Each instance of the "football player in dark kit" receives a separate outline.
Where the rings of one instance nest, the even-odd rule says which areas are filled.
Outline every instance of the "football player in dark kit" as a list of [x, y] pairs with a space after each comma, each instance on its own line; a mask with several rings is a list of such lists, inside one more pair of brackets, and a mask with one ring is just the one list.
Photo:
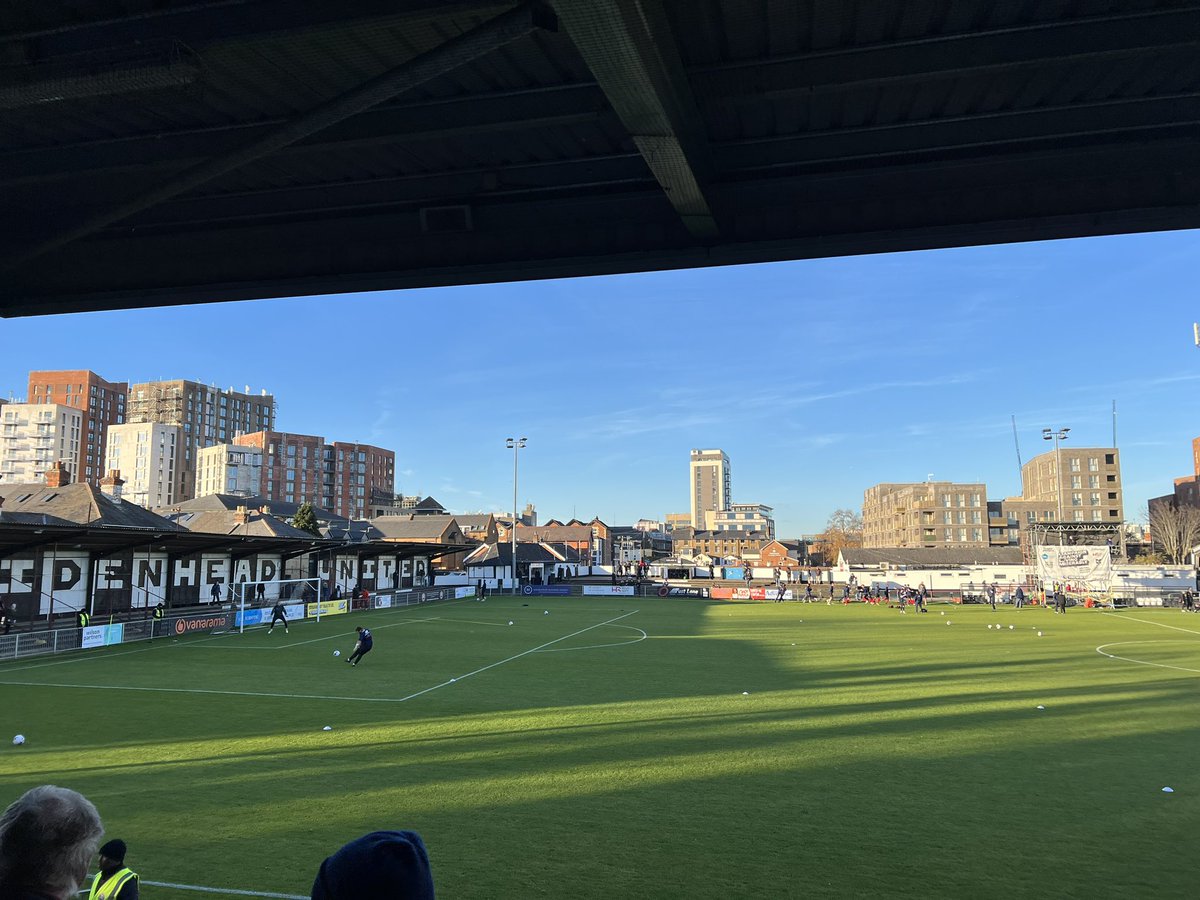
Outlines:
[[356, 630], [358, 634], [358, 640], [351, 655], [347, 661], [355, 667], [360, 659], [373, 648], [373, 638], [370, 630], [360, 626], [356, 626]]
[[285, 634], [290, 633], [288, 630], [288, 624], [282, 602], [277, 600], [272, 610], [272, 619], [268, 634], [272, 633], [277, 622], [282, 622], [285, 628]]

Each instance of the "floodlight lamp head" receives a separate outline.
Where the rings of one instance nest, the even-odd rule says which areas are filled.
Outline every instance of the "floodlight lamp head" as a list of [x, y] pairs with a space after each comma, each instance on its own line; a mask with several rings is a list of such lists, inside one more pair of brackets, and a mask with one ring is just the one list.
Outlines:
[[514, 447], [514, 439], [509, 437], [506, 441], [506, 448], [511, 449]]
[[1052, 433], [1052, 428], [1044, 428], [1042, 431], [1045, 439], [1051, 439]]

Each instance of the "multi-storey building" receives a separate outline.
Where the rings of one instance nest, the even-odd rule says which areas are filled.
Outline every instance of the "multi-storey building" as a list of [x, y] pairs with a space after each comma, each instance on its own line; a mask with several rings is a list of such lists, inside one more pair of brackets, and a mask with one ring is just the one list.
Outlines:
[[693, 527], [691, 513], [667, 513], [664, 517], [664, 524], [667, 531], [673, 531], [682, 528], [688, 528]]
[[108, 472], [119, 472], [123, 481], [122, 498], [149, 509], [172, 506], [179, 498], [178, 457], [183, 441], [183, 432], [179, 426], [154, 423], [128, 423], [108, 426], [107, 465]]
[[881, 483], [864, 491], [863, 512], [863, 544], [865, 548], [937, 547], [960, 546], [986, 547], [990, 545], [988, 512], [985, 483], [922, 482], [918, 483]]
[[765, 533], [740, 531], [713, 531], [682, 528], [672, 534], [673, 553], [678, 557], [695, 557], [701, 554], [715, 560], [742, 560], [748, 557], [757, 557], [770, 540]]
[[[349, 518], [365, 519], [368, 515], [370, 498], [375, 494], [382, 493], [392, 494], [394, 485], [395, 452], [370, 445], [336, 441], [332, 444], [334, 467], [333, 504], [330, 508]], [[322, 476], [327, 480], [329, 466], [325, 465]]]
[[235, 445], [257, 448], [262, 451], [261, 495], [269, 499], [292, 503], [308, 502], [348, 519], [367, 519], [370, 508], [369, 500], [373, 494], [391, 494], [394, 489], [394, 452], [368, 445], [343, 442], [326, 443], [322, 436], [264, 431], [236, 437]]
[[1022, 496], [1003, 500], [1003, 511], [1014, 516], [1024, 526], [1040, 522], [1086, 522], [1118, 525], [1123, 522], [1123, 504], [1119, 452], [1116, 448], [1085, 448], [1071, 447], [1048, 452], [1032, 458], [1022, 466]]
[[239, 435], [273, 430], [275, 422], [275, 399], [264, 391], [258, 395], [223, 389], [186, 380], [173, 380], [133, 384], [129, 390], [127, 421], [132, 423], [151, 422], [180, 426], [184, 431], [183, 452], [179, 467], [182, 498], [194, 497], [199, 452], [202, 448], [234, 441]]
[[80, 456], [67, 462], [73, 479], [97, 486], [105, 475], [106, 442], [107, 428], [126, 421], [127, 384], [107, 381], [89, 370], [58, 370], [54, 371], [33, 371], [29, 373], [27, 398], [30, 403], [57, 403], [83, 411], [80, 439]]
[[690, 456], [690, 474], [691, 524], [695, 529], [705, 529], [707, 511], [723, 511], [729, 509], [731, 502], [731, 478], [729, 457], [721, 449], [692, 449]]
[[61, 404], [49, 403], [33, 404], [7, 403], [0, 410], [0, 475], [5, 483], [40, 483], [55, 463], [64, 463], [70, 472], [76, 471], [80, 453], [84, 414], [83, 410]]
[[766, 533], [771, 540], [775, 539], [775, 523], [772, 517], [773, 508], [762, 504], [732, 503], [727, 510], [707, 510], [705, 516], [705, 531], [752, 531]]
[[198, 450], [197, 461], [197, 473], [195, 493], [197, 498], [214, 494], [223, 494], [248, 497], [260, 495], [262, 482], [263, 454], [260, 448], [228, 444], [219, 444]]

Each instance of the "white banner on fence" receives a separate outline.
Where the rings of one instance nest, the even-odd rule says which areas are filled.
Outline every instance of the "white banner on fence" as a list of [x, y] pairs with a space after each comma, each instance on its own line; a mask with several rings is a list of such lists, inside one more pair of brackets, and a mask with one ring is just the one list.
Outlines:
[[1055, 582], [1073, 587], [1097, 590], [1108, 590], [1112, 576], [1112, 557], [1108, 546], [1043, 546], [1038, 548], [1037, 561], [1038, 576], [1047, 586]]
[[628, 596], [632, 596], [635, 592], [634, 586], [597, 586], [585, 585], [582, 589], [583, 595], [602, 595], [609, 596], [613, 595]]
[[108, 625], [89, 626], [82, 629], [81, 640], [81, 647], [85, 649], [122, 643], [124, 623]]

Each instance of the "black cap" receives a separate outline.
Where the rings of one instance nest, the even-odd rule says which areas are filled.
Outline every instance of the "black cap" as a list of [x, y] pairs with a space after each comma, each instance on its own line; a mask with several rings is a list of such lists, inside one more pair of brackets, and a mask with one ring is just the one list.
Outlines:
[[435, 892], [426, 849], [419, 835], [410, 831], [379, 831], [364, 836], [346, 845], [322, 863], [311, 892], [312, 900], [429, 900], [434, 900]]
[[99, 854], [116, 862], [123, 862], [127, 851], [126, 843], [120, 839], [113, 839], [103, 844], [99, 849]]

